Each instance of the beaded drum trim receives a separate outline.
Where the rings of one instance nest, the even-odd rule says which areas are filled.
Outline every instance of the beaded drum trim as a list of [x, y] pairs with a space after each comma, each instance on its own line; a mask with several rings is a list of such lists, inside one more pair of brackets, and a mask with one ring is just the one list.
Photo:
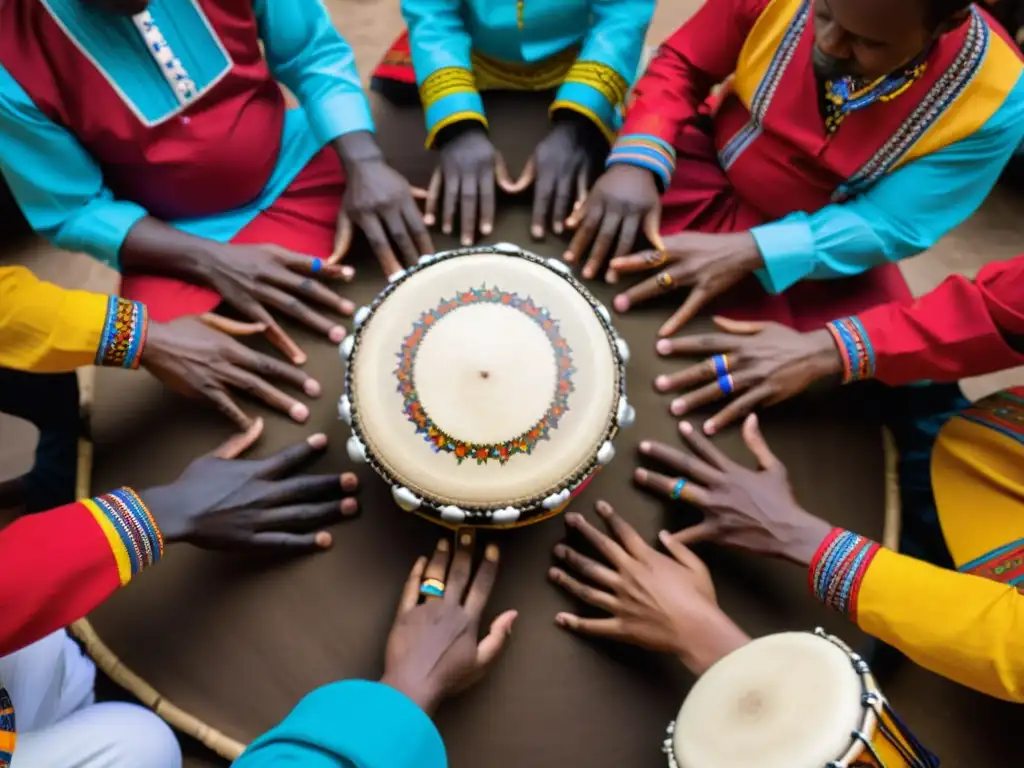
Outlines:
[[870, 564], [881, 547], [875, 542], [852, 532], [836, 528], [825, 540], [814, 555], [809, 567], [809, 581], [812, 594], [829, 607], [856, 620], [859, 591]]
[[668, 188], [675, 171], [676, 155], [675, 149], [667, 142], [653, 135], [643, 134], [628, 134], [620, 137], [613, 146], [606, 161], [606, 168], [616, 164], [626, 164], [644, 168], [655, 174], [663, 191]]
[[[397, 274], [367, 308], [366, 318], [357, 325], [346, 341], [351, 344], [345, 376], [345, 395], [353, 437], [365, 446], [369, 445], [358, 414], [359, 403], [353, 389], [351, 361], [355, 359], [369, 318], [392, 294], [397, 288], [421, 270], [441, 261], [487, 254], [521, 258], [548, 269], [554, 278], [565, 280], [586, 300], [601, 324], [613, 352], [615, 364], [615, 402], [624, 403], [626, 393], [626, 356], [620, 349], [620, 340], [611, 325], [611, 319], [606, 308], [559, 261], [557, 268], [547, 259], [511, 246], [472, 246], [425, 257], [417, 265]], [[442, 519], [442, 510], [449, 505], [460, 504], [466, 518], [460, 524], [470, 526], [503, 526], [494, 518], [507, 507], [492, 505], [471, 505], [456, 499], [431, 498], [422, 500], [416, 508], [417, 513], [436, 521]], [[605, 433], [595, 448], [594, 456], [571, 472], [561, 486], [566, 502], [581, 488], [601, 465], [598, 456], [598, 445], [612, 441], [620, 430], [620, 417], [612, 407]], [[547, 509], [542, 505], [552, 491], [548, 490], [538, 495], [506, 500], [508, 507], [515, 507], [518, 514], [515, 526], [535, 522], [558, 513], [559, 509]], [[366, 449], [365, 461], [393, 488], [400, 485], [395, 472], [372, 450]]]
[[991, 29], [973, 5], [970, 25], [963, 44], [956, 58], [890, 139], [843, 185], [833, 194], [833, 202], [841, 202], [868, 188], [898, 165], [918, 141], [936, 122], [956, 100], [979, 72], [988, 50]]
[[145, 342], [148, 328], [148, 312], [144, 304], [112, 296], [108, 301], [106, 317], [96, 358], [96, 365], [108, 367], [138, 368]]
[[159, 561], [163, 554], [164, 544], [162, 535], [152, 515], [141, 499], [133, 490], [125, 487], [104, 495], [85, 500], [81, 503], [88, 508], [103, 531], [113, 551], [122, 585], [126, 584], [141, 571]]
[[805, 0], [795, 14], [764, 76], [755, 91], [751, 104], [749, 120], [725, 145], [719, 153], [719, 160], [724, 170], [728, 170], [745, 149], [760, 135], [762, 124], [775, 93], [796, 51], [810, 15], [810, 1]]
[[867, 333], [859, 319], [854, 316], [829, 322], [827, 327], [841, 355], [844, 368], [843, 384], [859, 380], [873, 378], [875, 373], [875, 354]]
[[[569, 410], [568, 398], [575, 388], [572, 379], [574, 371], [571, 349], [559, 330], [559, 324], [544, 307], [539, 306], [530, 298], [507, 292], [495, 287], [466, 290], [447, 300], [442, 300], [436, 307], [421, 314], [412, 331], [403, 341], [398, 355], [399, 363], [395, 373], [404, 402], [404, 413], [434, 452], [452, 454], [460, 465], [467, 458], [483, 465], [492, 459], [503, 464], [516, 454], [530, 454], [540, 441], [549, 439], [551, 431], [557, 428], [560, 420]], [[428, 333], [440, 321], [461, 308], [480, 304], [500, 305], [518, 311], [536, 323], [548, 338], [555, 360], [557, 378], [551, 404], [541, 419], [528, 430], [500, 443], [484, 444], [461, 440], [449, 434], [433, 421], [421, 402], [415, 383], [414, 372], [417, 353]]]
[[13, 703], [6, 689], [0, 686], [0, 768], [9, 768], [11, 763], [16, 742], [16, 721]]

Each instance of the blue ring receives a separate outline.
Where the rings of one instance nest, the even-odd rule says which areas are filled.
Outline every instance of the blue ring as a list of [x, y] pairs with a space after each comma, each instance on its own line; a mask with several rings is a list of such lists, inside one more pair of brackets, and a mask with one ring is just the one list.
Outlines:
[[731, 374], [726, 373], [718, 376], [717, 382], [724, 394], [729, 395], [734, 391], [734, 383]]
[[429, 597], [443, 597], [444, 591], [432, 584], [422, 584], [419, 591], [421, 595]]
[[711, 357], [714, 368], [716, 377], [720, 379], [729, 373], [726, 358], [726, 356], [722, 354], [717, 354]]
[[323, 266], [323, 261], [319, 258], [313, 258], [310, 270], [312, 273], [316, 273], [320, 272]]
[[682, 492], [687, 482], [685, 479], [681, 478], [676, 481], [671, 492], [671, 498], [674, 500], [678, 500], [681, 498]]

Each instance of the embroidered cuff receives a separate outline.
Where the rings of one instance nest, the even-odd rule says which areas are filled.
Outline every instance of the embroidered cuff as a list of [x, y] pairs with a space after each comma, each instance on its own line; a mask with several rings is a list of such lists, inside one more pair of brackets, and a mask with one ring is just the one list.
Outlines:
[[873, 559], [881, 547], [875, 542], [852, 532], [837, 528], [822, 543], [812, 559], [809, 568], [809, 581], [812, 594], [827, 606], [856, 620], [857, 612], [857, 602], [862, 582]]
[[428, 134], [426, 144], [428, 148], [432, 147], [438, 134], [443, 128], [463, 120], [475, 120], [487, 127], [487, 123], [483, 108], [483, 104], [476, 86], [474, 75], [470, 70], [459, 67], [446, 67], [431, 73], [420, 86], [420, 97], [425, 113]]
[[768, 224], [753, 227], [750, 231], [755, 240], [762, 255], [765, 266], [756, 273], [766, 290], [773, 294], [781, 293], [813, 273], [816, 263], [816, 247], [814, 235], [809, 219], [806, 214], [798, 212]]
[[613, 146], [606, 161], [606, 168], [616, 164], [627, 164], [647, 169], [655, 174], [663, 191], [669, 188], [675, 169], [676, 154], [673, 147], [667, 142], [653, 135], [647, 134], [631, 134], [624, 136], [620, 136]]
[[132, 490], [125, 487], [107, 494], [82, 501], [103, 531], [113, 552], [122, 586], [143, 570], [159, 561], [163, 554], [164, 545], [162, 535], [152, 515], [139, 496]]
[[108, 301], [106, 317], [95, 361], [96, 365], [107, 367], [138, 368], [148, 329], [148, 312], [145, 304], [113, 296]]
[[873, 348], [864, 326], [857, 317], [849, 317], [830, 322], [826, 325], [842, 357], [844, 369], [843, 383], [873, 378], [875, 374], [875, 356]]
[[569, 69], [550, 109], [551, 114], [562, 109], [576, 112], [590, 119], [602, 132], [611, 145], [622, 120], [620, 111], [629, 89], [629, 82], [612, 67], [598, 62], [577, 60]]

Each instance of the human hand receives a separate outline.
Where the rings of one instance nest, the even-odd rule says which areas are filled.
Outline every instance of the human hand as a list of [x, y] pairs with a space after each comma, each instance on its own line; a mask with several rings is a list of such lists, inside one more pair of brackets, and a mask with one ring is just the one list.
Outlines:
[[434, 252], [434, 247], [415, 199], [426, 199], [427, 193], [411, 186], [405, 178], [386, 163], [381, 156], [357, 161], [350, 161], [345, 164], [346, 184], [341, 210], [339, 214], [335, 244], [329, 263], [337, 263], [347, 254], [352, 240], [354, 224], [362, 230], [385, 272], [389, 276], [402, 269], [402, 265], [390, 243], [396, 244], [407, 266], [414, 265], [422, 255]]
[[596, 508], [611, 536], [602, 533], [577, 512], [566, 515], [566, 524], [580, 532], [605, 560], [604, 564], [585, 556], [565, 544], [556, 545], [555, 557], [590, 583], [585, 583], [561, 568], [550, 568], [549, 577], [575, 597], [610, 614], [609, 618], [594, 619], [563, 612], [555, 616], [558, 625], [579, 633], [629, 643], [649, 650], [677, 655], [690, 669], [698, 673], [748, 640], [718, 607], [713, 583], [704, 563], [685, 546], [663, 531], [659, 536], [669, 554], [662, 554], [647, 544], [638, 533], [605, 502], [598, 502]]
[[[517, 611], [506, 611], [494, 619], [486, 636], [479, 640], [479, 624], [497, 575], [499, 552], [494, 544], [486, 548], [483, 561], [472, 578], [472, 534], [464, 533], [449, 567], [449, 545], [447, 540], [440, 540], [429, 562], [424, 556], [417, 560], [405, 585], [394, 625], [387, 641], [385, 671], [382, 682], [403, 692], [430, 715], [444, 698], [462, 691], [476, 683], [485, 673], [501, 652], [510, 634]], [[425, 578], [442, 585], [443, 595], [439, 597], [424, 596], [421, 591]]]
[[351, 279], [354, 273], [351, 267], [328, 264], [322, 260], [295, 253], [276, 245], [240, 245], [208, 243], [201, 261], [201, 279], [219, 294], [225, 302], [248, 319], [265, 326], [267, 338], [295, 364], [305, 363], [306, 356], [268, 311], [270, 307], [322, 333], [336, 343], [340, 343], [346, 332], [342, 325], [310, 307], [307, 302], [314, 302], [342, 315], [350, 315], [354, 310], [353, 302], [338, 296], [314, 277]]
[[817, 380], [843, 371], [842, 357], [827, 329], [802, 334], [778, 323], [749, 323], [716, 316], [713, 321], [727, 333], [697, 335], [658, 340], [655, 348], [660, 355], [714, 356], [675, 373], [658, 376], [654, 385], [660, 392], [683, 391], [670, 405], [671, 413], [677, 417], [731, 394], [738, 395], [702, 426], [709, 435], [749, 413], [759, 404], [772, 405], [799, 394]]
[[555, 122], [548, 134], [539, 142], [518, 183], [523, 186], [534, 184], [534, 200], [530, 235], [539, 241], [546, 235], [546, 222], [550, 217], [552, 232], [560, 235], [564, 230], [566, 220], [570, 213], [570, 200], [576, 200], [573, 209], [578, 209], [585, 202], [591, 168], [591, 157], [590, 144], [587, 140], [587, 127], [573, 119], [563, 119]]
[[465, 247], [474, 243], [478, 225], [480, 234], [486, 236], [492, 233], [496, 206], [495, 181], [507, 191], [515, 192], [526, 186], [513, 181], [501, 156], [495, 149], [483, 127], [474, 124], [465, 127], [446, 142], [440, 150], [440, 162], [432, 177], [427, 193], [424, 218], [425, 223], [430, 227], [436, 222], [438, 202], [441, 201], [441, 225], [443, 234], [452, 234], [457, 202], [461, 229], [460, 242]]
[[698, 313], [704, 305], [730, 288], [755, 270], [763, 266], [763, 259], [751, 233], [723, 234], [705, 234], [688, 232], [665, 238], [663, 249], [645, 251], [612, 260], [610, 268], [618, 274], [628, 274], [660, 268], [658, 274], [637, 284], [615, 297], [614, 306], [617, 311], [626, 312], [635, 305], [683, 286], [692, 286], [690, 293], [678, 310], [659, 329], [658, 336], [667, 336], [677, 332]]
[[327, 447], [327, 435], [317, 434], [264, 460], [233, 460], [255, 441], [262, 429], [262, 420], [257, 420], [246, 434], [233, 437], [218, 450], [191, 463], [177, 480], [170, 484], [143, 491], [140, 495], [153, 516], [166, 541], [184, 541], [207, 549], [276, 547], [299, 550], [330, 547], [332, 536], [319, 528], [355, 514], [359, 506], [354, 498], [342, 498], [358, 488], [358, 479], [351, 473], [310, 476], [296, 475], [296, 470]]
[[650, 171], [625, 164], [615, 164], [602, 174], [587, 196], [583, 205], [575, 209], [566, 222], [567, 227], [576, 231], [563, 258], [568, 262], [579, 262], [589, 249], [589, 256], [583, 268], [582, 276], [587, 279], [596, 277], [610, 252], [613, 257], [613, 265], [607, 276], [608, 282], [615, 282], [614, 259], [624, 256], [632, 249], [641, 230], [654, 247], [661, 247], [660, 228], [660, 195], [654, 175]]
[[685, 453], [658, 442], [644, 441], [639, 446], [640, 453], [667, 467], [676, 474], [672, 478], [644, 468], [635, 469], [634, 478], [638, 484], [670, 498], [691, 502], [705, 513], [704, 521], [671, 535], [674, 541], [687, 545], [708, 540], [757, 554], [779, 557], [807, 567], [821, 543], [833, 529], [831, 525], [803, 510], [795, 498], [784, 466], [770, 450], [760, 431], [756, 416], [752, 414], [743, 423], [744, 441], [757, 460], [760, 468], [752, 471], [729, 459], [704, 436], [687, 422], [680, 423], [680, 432], [694, 453]]
[[254, 423], [237, 404], [229, 392], [237, 389], [261, 400], [271, 407], [286, 413], [295, 421], [303, 422], [310, 416], [308, 407], [268, 382], [270, 378], [287, 383], [314, 398], [322, 392], [320, 384], [302, 371], [286, 363], [255, 351], [234, 340], [233, 336], [251, 335], [266, 332], [263, 324], [244, 324], [211, 314], [200, 318], [185, 317], [166, 323], [150, 323], [140, 364], [170, 389], [187, 397], [209, 401], [242, 430], [247, 430]]

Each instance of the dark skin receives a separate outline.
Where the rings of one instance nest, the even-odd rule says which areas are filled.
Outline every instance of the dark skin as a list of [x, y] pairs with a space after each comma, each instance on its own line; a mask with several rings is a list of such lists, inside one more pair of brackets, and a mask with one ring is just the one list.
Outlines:
[[[448, 541], [441, 539], [429, 561], [425, 556], [418, 559], [409, 575], [400, 600], [396, 618], [387, 642], [384, 673], [381, 682], [403, 692], [431, 716], [443, 700], [470, 687], [480, 680], [497, 659], [509, 638], [517, 611], [506, 611], [493, 620], [485, 637], [480, 640], [480, 624], [497, 576], [499, 553], [497, 546], [489, 545], [477, 570], [473, 573], [473, 536], [463, 533], [452, 558]], [[420, 585], [428, 576], [446, 582], [443, 598], [425, 598], [420, 595]]]
[[311, 270], [314, 261], [309, 256], [295, 253], [276, 245], [231, 245], [191, 236], [151, 217], [145, 217], [132, 227], [119, 252], [125, 273], [138, 272], [172, 275], [210, 288], [218, 292], [225, 303], [248, 320], [265, 326], [267, 338], [295, 364], [305, 363], [306, 355], [283, 329], [271, 313], [272, 309], [322, 333], [334, 342], [340, 342], [346, 334], [343, 325], [323, 312], [349, 316], [354, 310], [352, 302], [339, 296], [322, 283], [321, 278], [350, 280], [354, 273], [350, 267], [325, 263], [316, 275]]
[[[726, 365], [733, 378], [733, 399], [703, 425], [704, 432], [709, 435], [745, 416], [761, 405], [772, 405], [797, 395], [818, 380], [839, 377], [843, 370], [841, 355], [829, 332], [825, 328], [803, 334], [780, 324], [741, 322], [717, 317], [713, 320], [724, 332], [658, 340], [656, 350], [662, 356], [691, 356], [726, 355]], [[727, 397], [717, 382], [715, 364], [710, 356], [699, 363], [655, 379], [655, 388], [662, 392], [682, 392], [670, 405], [672, 415], [679, 416]]]
[[611, 268], [621, 275], [657, 271], [654, 275], [642, 281], [615, 297], [614, 306], [617, 311], [626, 312], [634, 306], [657, 296], [684, 288], [691, 289], [679, 308], [659, 329], [658, 335], [664, 337], [676, 333], [708, 303], [763, 266], [763, 258], [752, 235], [748, 233], [724, 234], [717, 235], [686, 232], [665, 238], [663, 249], [646, 251], [612, 260]]
[[687, 422], [680, 423], [680, 432], [690, 452], [685, 452], [659, 442], [643, 441], [639, 448], [641, 455], [671, 472], [672, 477], [647, 468], [638, 468], [633, 475], [637, 485], [669, 498], [678, 478], [687, 479], [680, 498], [704, 511], [704, 521], [671, 535], [674, 541], [689, 546], [697, 542], [711, 541], [757, 554], [780, 558], [807, 567], [818, 548], [833, 529], [829, 523], [806, 512], [795, 499], [785, 468], [769, 448], [760, 431], [756, 416], [750, 415], [743, 424], [743, 438], [757, 460], [758, 469], [750, 470], [729, 459], [702, 434]]
[[151, 323], [140, 364], [169, 388], [187, 397], [207, 400], [244, 432], [252, 426], [253, 420], [240, 408], [231, 394], [232, 389], [241, 391], [288, 415], [297, 422], [303, 422], [310, 416], [308, 407], [269, 382], [275, 380], [300, 390], [312, 397], [320, 396], [321, 387], [318, 382], [294, 366], [250, 349], [231, 337], [261, 333], [266, 329], [261, 324], [242, 324], [211, 314], [202, 318], [186, 317], [167, 323]]
[[252, 433], [234, 437], [212, 454], [194, 461], [177, 480], [166, 486], [151, 488], [140, 493], [167, 542], [184, 542], [210, 549], [263, 548], [272, 547], [302, 551], [328, 548], [332, 542], [331, 534], [321, 529], [359, 511], [355, 499], [341, 497], [355, 491], [359, 483], [352, 473], [313, 476], [296, 475], [299, 468], [323, 452], [327, 444], [327, 435], [317, 434], [264, 460], [239, 460], [235, 459], [252, 443]]
[[717, 604], [713, 582], [704, 563], [685, 546], [663, 531], [659, 537], [668, 554], [660, 553], [646, 543], [640, 535], [605, 502], [597, 502], [596, 509], [608, 533], [604, 533], [576, 512], [566, 515], [566, 524], [581, 533], [601, 556], [601, 561], [590, 558], [563, 543], [556, 546], [554, 553], [563, 566], [550, 568], [549, 578], [576, 598], [609, 614], [607, 618], [585, 618], [565, 612], [556, 615], [556, 623], [577, 633], [629, 643], [652, 651], [674, 655], [695, 674], [700, 675], [716, 662], [749, 641], [749, 637], [724, 614]]
[[[417, 262], [420, 256], [435, 252], [423, 218], [414, 200], [426, 197], [426, 192], [411, 187], [405, 178], [387, 164], [373, 134], [367, 131], [359, 131], [344, 135], [333, 142], [346, 172], [345, 191], [339, 216], [335, 248], [328, 262], [335, 265], [347, 252], [352, 240], [353, 224], [362, 230], [386, 274], [390, 275]], [[401, 262], [395, 251], [402, 256]]]
[[[815, 45], [813, 63], [819, 80], [851, 74], [872, 80], [898, 70], [930, 46], [935, 39], [960, 24], [968, 10], [940, 22], [929, 17], [931, 5], [923, 0], [913, 0], [895, 5], [884, 0], [814, 0]], [[653, 174], [641, 168], [618, 164], [608, 169], [596, 182], [583, 208], [574, 214], [567, 223], [576, 233], [564, 257], [568, 262], [584, 262], [583, 277], [596, 278], [610, 256], [612, 262], [605, 278], [612, 284], [618, 280], [617, 260], [632, 251], [641, 230], [654, 248], [660, 248], [660, 193]]]

